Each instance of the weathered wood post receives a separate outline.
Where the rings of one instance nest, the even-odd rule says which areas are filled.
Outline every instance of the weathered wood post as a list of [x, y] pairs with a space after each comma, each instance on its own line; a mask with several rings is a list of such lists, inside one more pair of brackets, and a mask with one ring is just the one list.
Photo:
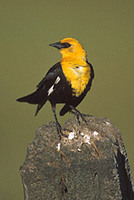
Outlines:
[[20, 170], [24, 191], [24, 200], [134, 200], [134, 193], [130, 170], [125, 149], [121, 137], [119, 130], [117, 130], [109, 120], [110, 119], [102, 118], [88, 117], [87, 115], [86, 119], [88, 123], [81, 121], [80, 126], [75, 118], [70, 120], [65, 123], [64, 127], [73, 131], [65, 133], [69, 135], [67, 137], [63, 137], [60, 141], [57, 135], [55, 124], [44, 125], [37, 129], [35, 139], [28, 146], [26, 159]]

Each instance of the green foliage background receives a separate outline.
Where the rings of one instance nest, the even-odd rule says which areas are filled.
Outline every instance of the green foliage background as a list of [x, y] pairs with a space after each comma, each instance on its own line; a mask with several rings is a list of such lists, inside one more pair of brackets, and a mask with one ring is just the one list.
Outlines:
[[[0, 76], [1, 98], [0, 109], [1, 113], [0, 120], [1, 125], [0, 138], [0, 199], [5, 200], [14, 200], [23, 199], [23, 190], [19, 172], [19, 168], [24, 161], [26, 153], [27, 146], [34, 138], [36, 129], [43, 124], [53, 120], [53, 115], [48, 102], [36, 118], [34, 116], [35, 106], [24, 104], [19, 104], [14, 100], [33, 91], [38, 82], [42, 79], [49, 68], [54, 64], [60, 60], [61, 56], [56, 49], [49, 47], [48, 44], [58, 41], [66, 37], [73, 37], [79, 40], [87, 51], [89, 61], [93, 64], [95, 72], [95, 78], [90, 92], [78, 108], [81, 112], [91, 114], [97, 117], [103, 116], [110, 118], [114, 125], [120, 129], [126, 147], [131, 168], [134, 175], [134, 152], [133, 148], [134, 138], [133, 118], [134, 114], [134, 20], [134, 1], [118, 0], [119, 1], [97, 0], [63, 0], [11, 0], [0, 0]], [[64, 117], [58, 117], [61, 123], [73, 116], [69, 114]], [[59, 105], [57, 111], [58, 112], [61, 106]]]

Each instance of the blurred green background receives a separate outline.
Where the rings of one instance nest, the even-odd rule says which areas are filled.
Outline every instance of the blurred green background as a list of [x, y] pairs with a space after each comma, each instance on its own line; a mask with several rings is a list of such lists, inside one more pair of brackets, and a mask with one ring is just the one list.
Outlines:
[[[26, 0], [20, 1], [0, 0], [0, 75], [1, 97], [0, 109], [1, 113], [0, 121], [1, 125], [0, 148], [0, 200], [14, 200], [23, 199], [23, 189], [19, 172], [19, 168], [25, 160], [27, 146], [34, 138], [36, 129], [43, 124], [48, 122], [54, 120], [49, 103], [48, 102], [36, 118], [34, 115], [36, 106], [16, 102], [16, 98], [20, 97], [34, 91], [36, 85], [40, 81], [51, 66], [60, 60], [61, 56], [57, 50], [48, 46], [48, 44], [58, 41], [66, 37], [73, 37], [79, 40], [87, 52], [88, 60], [94, 65], [95, 77], [91, 90], [78, 108], [81, 112], [91, 114], [97, 117], [103, 116], [110, 118], [116, 127], [120, 129], [126, 147], [131, 168], [134, 175], [134, 152], [133, 148], [134, 138], [133, 118], [134, 114], [134, 18], [134, 1], [118, 0], [119, 1], [97, 0], [70, 0], [66, 1], [60, 0]], [[61, 124], [72, 116], [68, 114], [64, 117], [58, 117]], [[57, 111], [58, 112], [61, 106], [59, 105]]]

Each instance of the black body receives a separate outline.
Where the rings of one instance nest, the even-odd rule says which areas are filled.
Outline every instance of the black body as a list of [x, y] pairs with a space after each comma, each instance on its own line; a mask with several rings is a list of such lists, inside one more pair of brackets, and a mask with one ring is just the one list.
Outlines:
[[[17, 101], [22, 102], [27, 102], [31, 104], [38, 104], [37, 109], [35, 115], [37, 115], [37, 114], [42, 107], [46, 102], [48, 100], [49, 100], [52, 106], [52, 108], [55, 108], [56, 104], [59, 103], [63, 103], [65, 104], [61, 110], [60, 113], [61, 117], [62, 116], [66, 113], [71, 110], [70, 105], [74, 107], [75, 107], [82, 101], [86, 94], [89, 90], [91, 86], [93, 78], [94, 78], [94, 73], [92, 65], [87, 61], [87, 62], [90, 66], [91, 71], [90, 78], [90, 79], [85, 89], [82, 94], [78, 97], [74, 96], [73, 93], [71, 86], [71, 84], [67, 81], [65, 76], [63, 73], [62, 68], [60, 62], [56, 64], [51, 68], [49, 70], [47, 74], [46, 75], [37, 86], [37, 90], [33, 93], [24, 97], [17, 99]], [[52, 87], [53, 91], [49, 96], [48, 93], [48, 92], [51, 87]], [[55, 83], [55, 82], [58, 76], [60, 79], [61, 80], [57, 83]]]

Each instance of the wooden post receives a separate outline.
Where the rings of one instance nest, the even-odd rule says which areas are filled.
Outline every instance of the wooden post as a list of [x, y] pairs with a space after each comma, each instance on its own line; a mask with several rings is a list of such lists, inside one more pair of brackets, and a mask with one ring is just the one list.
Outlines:
[[27, 200], [96, 200], [134, 200], [134, 193], [130, 170], [126, 153], [120, 132], [112, 124], [109, 119], [103, 118], [98, 118], [86, 116], [87, 124], [81, 120], [80, 126], [75, 117], [64, 124], [64, 127], [72, 131], [64, 131], [67, 136], [59, 140], [56, 130], [55, 124], [53, 123], [41, 126], [36, 132], [35, 139], [28, 146], [26, 159], [24, 163], [20, 168], [20, 172], [24, 189], [24, 199]]

